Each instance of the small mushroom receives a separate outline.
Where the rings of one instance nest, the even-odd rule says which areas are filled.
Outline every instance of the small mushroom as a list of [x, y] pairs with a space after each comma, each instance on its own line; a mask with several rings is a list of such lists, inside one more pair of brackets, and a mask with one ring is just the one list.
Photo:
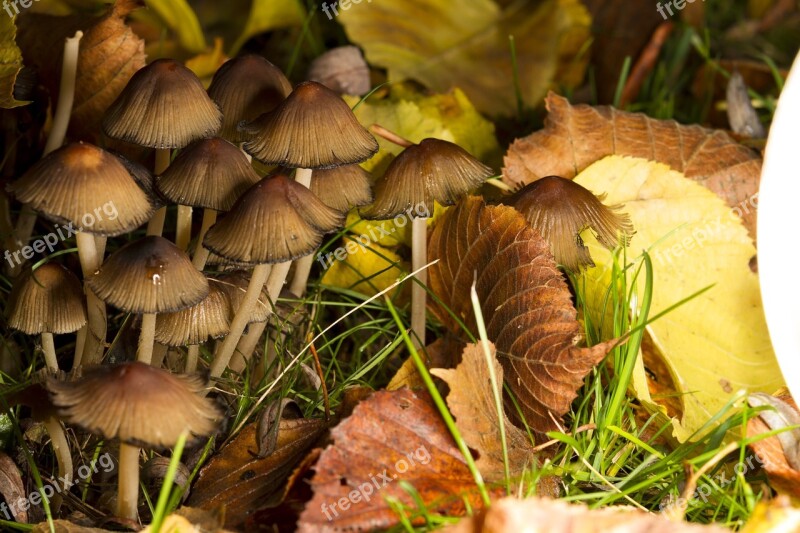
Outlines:
[[371, 175], [358, 164], [350, 164], [328, 169], [319, 169], [313, 172], [309, 188], [321, 201], [330, 207], [345, 214], [353, 208], [366, 206], [373, 201], [372, 182]]
[[139, 362], [131, 362], [113, 366], [92, 367], [79, 381], [61, 382], [51, 379], [48, 383], [53, 402], [66, 420], [106, 439], [120, 439], [118, 481], [117, 512], [118, 517], [137, 520], [139, 478], [139, 446], [151, 448], [166, 448], [175, 446], [183, 432], [196, 436], [209, 435], [215, 428], [219, 414], [212, 400], [201, 396], [206, 384], [198, 375], [176, 375]]
[[573, 272], [594, 265], [588, 250], [579, 234], [589, 227], [596, 235], [598, 242], [607, 248], [612, 249], [620, 244], [627, 245], [634, 229], [627, 214], [618, 212], [622, 206], [605, 206], [602, 201], [605, 195], [597, 196], [587, 189], [571, 180], [555, 176], [547, 176], [539, 179], [527, 185], [503, 201], [523, 214], [530, 225], [540, 233], [549, 243], [556, 262]]

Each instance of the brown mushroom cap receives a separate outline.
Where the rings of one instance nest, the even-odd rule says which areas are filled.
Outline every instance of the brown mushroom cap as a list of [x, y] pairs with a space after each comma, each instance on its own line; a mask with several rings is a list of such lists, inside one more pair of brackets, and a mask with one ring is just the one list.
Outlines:
[[165, 205], [164, 199], [158, 191], [156, 187], [156, 179], [149, 169], [137, 161], [132, 160], [121, 154], [116, 152], [110, 152], [120, 160], [139, 187], [146, 193], [148, 198], [155, 209], [159, 209]]
[[195, 139], [212, 136], [219, 131], [222, 123], [222, 114], [215, 104], [209, 97], [200, 81], [192, 71], [173, 59], [158, 59], [136, 72], [114, 102], [109, 106], [103, 121], [103, 130], [110, 137], [153, 148], [182, 148]]
[[580, 233], [589, 227], [594, 231], [599, 242], [607, 248], [612, 249], [619, 244], [626, 244], [634, 230], [628, 215], [616, 212], [623, 206], [607, 206], [602, 203], [603, 195], [599, 197], [574, 181], [555, 176], [548, 176], [532, 182], [510, 197], [505, 202], [524, 215], [531, 226], [535, 229], [549, 242], [556, 261], [571, 270], [576, 271], [583, 267], [594, 265], [588, 250], [583, 244]]
[[[236, 310], [240, 308], [248, 287], [250, 278], [250, 273], [243, 270], [231, 270], [220, 274], [217, 282], [220, 286], [227, 296], [232, 310]], [[270, 301], [266, 284], [265, 284], [253, 310], [249, 323], [262, 322], [266, 321], [272, 313], [272, 305]]]
[[102, 300], [124, 311], [141, 314], [148, 314], [177, 311], [196, 304], [206, 297], [209, 291], [208, 283], [204, 275], [194, 268], [188, 256], [168, 240], [158, 236], [147, 236], [124, 246], [109, 256], [97, 272], [87, 282], [92, 291]]
[[40, 334], [44, 332], [62, 334], [74, 332], [86, 324], [86, 316], [82, 285], [76, 276], [64, 267], [56, 263], [47, 263], [34, 271], [28, 270], [16, 280], [9, 298], [8, 311], [8, 322], [10, 327], [30, 335]]
[[223, 257], [249, 264], [279, 263], [293, 260], [313, 252], [321, 244], [323, 235], [340, 227], [344, 220], [343, 215], [324, 204], [307, 189], [282, 173], [278, 173], [263, 179], [240, 197], [230, 211], [206, 233], [203, 246]]
[[209, 337], [218, 338], [227, 334], [230, 328], [231, 306], [226, 292], [217, 280], [209, 279], [209, 291], [208, 296], [195, 305], [176, 312], [159, 314], [156, 320], [155, 341], [168, 346], [196, 345], [206, 342]]
[[140, 362], [131, 362], [112, 366], [99, 366], [85, 372], [80, 380], [71, 382], [47, 381], [54, 404], [60, 408], [63, 418], [107, 439], [118, 438], [126, 443], [148, 447], [171, 447], [175, 445], [182, 432], [186, 430], [197, 436], [210, 434], [215, 428], [219, 414], [212, 400], [198, 395], [204, 388], [204, 381], [197, 375], [176, 375]]
[[335, 92], [316, 82], [303, 82], [295, 87], [292, 93], [274, 110], [261, 116], [243, 129], [251, 138], [244, 145], [244, 149], [254, 157], [265, 163], [296, 168], [328, 168], [365, 161], [378, 151], [378, 144], [374, 137], [361, 125], [349, 107]]
[[65, 146], [51, 153], [36, 163], [18, 180], [9, 186], [9, 190], [14, 193], [18, 200], [29, 205], [48, 219], [65, 224], [72, 223], [76, 229], [99, 235], [116, 236], [133, 230], [149, 220], [155, 207], [120, 160], [111, 154], [91, 144], [80, 142]]
[[272, 110], [292, 92], [291, 84], [280, 69], [261, 56], [249, 54], [226, 61], [215, 73], [208, 91], [209, 96], [218, 104], [223, 114], [223, 122], [220, 136], [233, 142], [243, 142], [249, 138], [237, 129], [239, 122], [252, 120], [264, 113]]
[[157, 187], [165, 197], [176, 204], [213, 209], [219, 211], [226, 211], [230, 209], [238, 197], [260, 180], [260, 176], [255, 172], [246, 157], [239, 148], [219, 137], [197, 140], [184, 149], [161, 176], [157, 177]]
[[370, 174], [357, 164], [345, 165], [329, 169], [320, 169], [313, 172], [309, 188], [323, 203], [336, 210], [345, 213], [354, 207], [360, 207], [369, 204], [373, 199]]
[[489, 177], [493, 175], [492, 169], [482, 163], [456, 144], [439, 139], [427, 138], [418, 144], [408, 147], [391, 162], [384, 175], [375, 185], [375, 202], [361, 214], [364, 219], [389, 219], [404, 213], [415, 213], [421, 211], [433, 214], [434, 202], [444, 205], [453, 205], [458, 199], [479, 186]]

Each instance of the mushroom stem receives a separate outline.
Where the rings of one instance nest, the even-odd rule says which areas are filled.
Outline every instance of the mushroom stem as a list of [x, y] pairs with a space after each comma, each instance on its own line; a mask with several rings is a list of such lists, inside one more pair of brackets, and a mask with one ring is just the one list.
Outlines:
[[[245, 364], [250, 360], [266, 327], [269, 320], [269, 315], [266, 320], [262, 322], [251, 324], [248, 334], [242, 337], [237, 346], [237, 350], [241, 355]], [[267, 282], [268, 297], [274, 308], [279, 297], [289, 270], [291, 266], [291, 262], [284, 262], [275, 266], [272, 271]]]
[[157, 315], [154, 313], [147, 313], [142, 315], [141, 328], [137, 353], [137, 361], [147, 364], [152, 363], [156, 319]]
[[47, 368], [52, 372], [56, 372], [59, 369], [55, 351], [53, 335], [51, 332], [41, 332], [41, 342]]
[[73, 359], [72, 369], [76, 369], [81, 365], [83, 352], [85, 347], [85, 343], [87, 335], [88, 327], [89, 326], [85, 325], [79, 329], [76, 334], [75, 347]]
[[[292, 293], [302, 297], [304, 295], [316, 252], [301, 258], [295, 262], [295, 271], [293, 279], [290, 286], [290, 290]], [[298, 168], [295, 173], [295, 181], [307, 188], [310, 188], [313, 169]]]
[[119, 454], [118, 486], [117, 505], [117, 517], [135, 520], [137, 519], [138, 509], [139, 471], [139, 448], [125, 443], [120, 443]]
[[407, 148], [415, 144], [410, 141], [389, 130], [378, 124], [372, 124], [369, 128], [370, 131], [386, 140], [404, 148]]
[[151, 366], [155, 366], [157, 368], [162, 368], [165, 359], [170, 351], [170, 347], [154, 341], [154, 344], [150, 362]]
[[[63, 427], [56, 417], [50, 416], [45, 419], [43, 423], [50, 437], [51, 443], [57, 459], [59, 478], [56, 482], [66, 491], [72, 486], [73, 468], [73, 464], [69, 447]], [[59, 484], [63, 481], [63, 485]]]
[[[425, 328], [426, 296], [427, 272], [422, 270], [415, 275], [417, 282], [412, 284], [411, 329], [416, 348], [425, 347]], [[423, 268], [427, 259], [427, 218], [417, 217], [412, 220], [412, 272]]]
[[86, 280], [96, 272], [102, 263], [102, 257], [97, 252], [96, 241], [94, 235], [84, 232], [77, 232], [76, 239], [79, 257], [84, 280], [84, 287], [87, 303], [87, 332], [84, 344], [84, 348], [80, 359], [83, 364], [92, 364], [101, 361], [107, 330], [107, 316], [105, 303], [96, 296], [86, 284]]
[[202, 243], [206, 233], [212, 225], [216, 222], [217, 216], [217, 211], [215, 210], [206, 208], [204, 209], [201, 227], [193, 257], [193, 265], [197, 270], [202, 271], [206, 264], [209, 254], [209, 250], [203, 247]]
[[295, 174], [295, 181], [300, 184], [307, 188], [310, 188], [310, 186], [313, 170], [304, 168], [297, 168]]
[[196, 371], [199, 359], [199, 345], [189, 345], [188, 347], [186, 360], [184, 369], [184, 373], [191, 373]]
[[[73, 37], [66, 39], [63, 55], [62, 74], [59, 90], [59, 96], [51, 129], [44, 149], [43, 156], [47, 155], [58, 148], [63, 144], [71, 115], [74, 101], [76, 75], [79, 55], [79, 43], [83, 35], [83, 31], [77, 31]], [[14, 233], [14, 239], [17, 246], [17, 250], [21, 250], [30, 240], [37, 217], [36, 213], [26, 205], [21, 210]], [[12, 274], [18, 274], [21, 264], [12, 267]]]
[[[161, 236], [163, 232], [163, 228], [166, 215], [166, 206], [158, 209], [154, 214], [150, 220], [147, 227], [147, 235], [152, 235]], [[156, 149], [155, 154], [154, 174], [159, 177], [168, 167], [170, 163], [171, 149]]]
[[259, 264], [254, 268], [243, 300], [231, 323], [229, 333], [215, 355], [214, 360], [210, 368], [210, 377], [218, 377], [222, 375], [232, 356], [247, 324], [264, 285], [270, 273], [271, 265], [267, 264]]
[[176, 246], [183, 251], [187, 250], [191, 237], [192, 211], [192, 206], [178, 205], [177, 211], [176, 234]]

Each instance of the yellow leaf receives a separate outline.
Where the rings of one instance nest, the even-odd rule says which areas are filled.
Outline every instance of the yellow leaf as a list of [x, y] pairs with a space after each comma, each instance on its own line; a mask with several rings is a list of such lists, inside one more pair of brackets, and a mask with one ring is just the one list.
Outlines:
[[214, 74], [217, 70], [228, 58], [224, 53], [223, 48], [223, 40], [218, 37], [214, 39], [214, 45], [213, 49], [205, 51], [186, 61], [186, 67], [193, 71], [201, 80], [206, 88], [210, 85], [211, 80]]
[[[353, 290], [371, 296], [385, 289], [404, 276], [404, 269], [400, 257], [395, 252], [374, 243], [366, 243], [366, 246], [361, 245], [354, 239], [344, 237], [342, 247], [326, 252], [323, 257], [318, 259], [326, 270], [322, 278], [322, 284]], [[337, 258], [336, 250], [340, 250]]]
[[533, 8], [529, 2], [515, 2], [503, 9], [491, 0], [405, 0], [401, 2], [374, 2], [370, 4], [353, 5], [347, 10], [341, 10], [338, 19], [344, 26], [350, 40], [364, 48], [367, 59], [371, 64], [387, 68], [390, 82], [411, 79], [419, 81], [434, 91], [443, 92], [455, 87], [460, 87], [483, 113], [509, 115], [516, 112], [516, 98], [512, 81], [514, 75], [508, 36], [514, 36], [520, 86], [525, 104], [535, 108], [554, 82], [579, 82], [589, 57], [575, 57], [590, 38], [590, 16], [579, 0], [545, 0]]
[[198, 53], [203, 52], [206, 48], [205, 38], [196, 14], [186, 0], [146, 0], [146, 5], [155, 12], [164, 23], [168, 27], [177, 34], [181, 46], [189, 52]]
[[14, 86], [17, 76], [23, 65], [21, 52], [17, 46], [15, 41], [16, 35], [15, 19], [3, 13], [0, 16], [0, 108], [11, 108], [21, 106], [29, 103], [24, 101], [19, 101], [14, 98]]
[[[607, 193], [606, 204], [623, 204], [636, 229], [627, 254], [632, 258], [647, 248], [652, 258], [654, 273], [652, 316], [710, 285], [711, 289], [675, 309], [648, 326], [647, 333], [669, 369], [681, 400], [683, 413], [680, 419], [672, 419], [674, 436], [683, 441], [710, 419], [739, 390], [773, 392], [784, 383], [772, 350], [762, 308], [758, 278], [748, 266], [756, 251], [736, 212], [705, 187], [662, 164], [636, 158], [609, 156], [591, 165], [574, 180], [596, 193]], [[588, 237], [587, 243], [597, 267], [586, 272], [588, 301], [600, 302], [610, 281], [611, 253]], [[643, 366], [639, 364], [639, 372], [634, 381], [635, 393], [645, 404], [654, 407], [647, 389]], [[639, 294], [643, 294], [644, 278], [640, 276]]]
[[230, 51], [230, 56], [233, 57], [247, 41], [252, 36], [278, 28], [302, 25], [305, 18], [305, 11], [298, 0], [253, 0], [249, 16], [244, 29]]

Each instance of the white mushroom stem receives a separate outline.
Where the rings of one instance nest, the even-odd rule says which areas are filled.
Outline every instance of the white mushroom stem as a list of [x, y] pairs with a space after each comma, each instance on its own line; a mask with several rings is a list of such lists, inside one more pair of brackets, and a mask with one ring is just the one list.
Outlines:
[[412, 283], [412, 296], [411, 321], [412, 337], [417, 348], [425, 346], [426, 304], [426, 298], [427, 270], [421, 270], [427, 262], [427, 218], [417, 217], [412, 220], [412, 272], [420, 270], [415, 276], [418, 282]]
[[[293, 279], [290, 286], [290, 291], [299, 296], [303, 296], [305, 292], [316, 252], [316, 250], [311, 254], [303, 257], [295, 262], [295, 271]], [[298, 168], [295, 173], [295, 181], [307, 188], [310, 188], [312, 173], [312, 169], [308, 169]]]
[[244, 298], [231, 323], [229, 333], [218, 349], [210, 369], [210, 377], [220, 377], [227, 366], [246, 327], [252, 314], [253, 310], [271, 270], [271, 264], [260, 264], [255, 267], [252, 273]]
[[154, 341], [151, 358], [150, 365], [161, 369], [165, 359], [170, 351], [170, 347]]
[[64, 430], [60, 422], [57, 418], [51, 416], [42, 421], [50, 437], [51, 443], [57, 460], [59, 477], [58, 483], [64, 482], [62, 488], [67, 490], [71, 487], [73, 475], [73, 464], [69, 447]]
[[178, 205], [177, 211], [176, 232], [176, 246], [183, 251], [187, 250], [191, 237], [192, 213], [192, 206]]
[[41, 342], [47, 369], [52, 372], [56, 372], [59, 369], [56, 356], [53, 334], [50, 332], [41, 332]]
[[[74, 101], [76, 76], [79, 56], [79, 43], [83, 35], [82, 31], [77, 31], [73, 37], [66, 39], [63, 53], [62, 74], [59, 90], [59, 95], [53, 122], [43, 154], [44, 157], [58, 148], [63, 144], [71, 115]], [[21, 210], [14, 233], [14, 241], [19, 251], [27, 244], [31, 237], [37, 216], [31, 208], [26, 205]], [[16, 265], [12, 270], [12, 275], [18, 273], [21, 265]]]
[[215, 210], [206, 208], [203, 212], [202, 224], [193, 256], [193, 265], [197, 270], [202, 271], [205, 267], [210, 251], [202, 246], [203, 240], [207, 232], [216, 221], [217, 217], [217, 211]]
[[[147, 235], [161, 236], [163, 232], [164, 223], [166, 216], [166, 205], [157, 210], [149, 221], [147, 228]], [[167, 149], [156, 149], [155, 154], [154, 174], [159, 177], [169, 166], [170, 162], [171, 150]]]
[[184, 373], [192, 373], [196, 371], [198, 365], [199, 357], [199, 345], [189, 345], [188, 347], [186, 360], [184, 369]]
[[[237, 346], [237, 350], [244, 360], [245, 365], [251, 358], [269, 321], [269, 316], [268, 314], [267, 321], [251, 324], [248, 334], [242, 337]], [[286, 262], [278, 264], [274, 267], [267, 281], [267, 286], [268, 296], [273, 306], [277, 305], [277, 302], [291, 266], [291, 262]]]
[[156, 321], [157, 314], [142, 314], [141, 324], [141, 328], [137, 353], [137, 360], [148, 365], [152, 363], [153, 355], [154, 338]]
[[81, 365], [82, 361], [83, 352], [85, 347], [85, 342], [87, 335], [88, 327], [85, 323], [77, 332], [76, 336], [75, 345], [75, 349], [73, 359], [73, 364], [72, 368], [77, 369]]
[[139, 470], [139, 448], [125, 443], [120, 443], [119, 456], [118, 483], [117, 508], [117, 517], [133, 520], [137, 520], [138, 510]]
[[102, 263], [102, 256], [98, 254], [95, 236], [85, 232], [77, 232], [76, 237], [77, 247], [84, 280], [84, 286], [87, 302], [87, 331], [82, 356], [79, 360], [83, 364], [91, 364], [98, 363], [102, 358], [107, 330], [107, 316], [105, 303], [97, 297], [85, 283], [85, 281], [97, 271]]

